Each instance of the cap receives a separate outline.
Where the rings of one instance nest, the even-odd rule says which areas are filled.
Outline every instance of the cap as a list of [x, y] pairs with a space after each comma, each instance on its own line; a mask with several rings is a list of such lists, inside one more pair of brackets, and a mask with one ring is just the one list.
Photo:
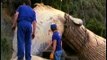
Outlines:
[[57, 27], [57, 25], [55, 24], [51, 24], [51, 29], [56, 29]]

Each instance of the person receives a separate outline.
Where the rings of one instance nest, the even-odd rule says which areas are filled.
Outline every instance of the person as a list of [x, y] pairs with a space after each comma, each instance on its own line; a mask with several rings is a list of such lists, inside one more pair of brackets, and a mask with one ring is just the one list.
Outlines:
[[15, 29], [17, 25], [17, 46], [18, 50], [17, 54], [18, 58], [17, 60], [23, 60], [24, 57], [24, 55], [26, 60], [31, 60], [31, 38], [32, 40], [35, 36], [36, 22], [36, 16], [35, 12], [30, 6], [30, 4], [28, 0], [22, 0], [23, 2], [21, 3], [24, 3], [20, 5], [17, 9], [14, 15], [14, 19], [12, 27], [12, 30], [16, 30]]
[[47, 50], [52, 44], [52, 51], [50, 55], [50, 59], [53, 60], [61, 60], [62, 50], [62, 45], [61, 36], [57, 29], [57, 25], [55, 24], [51, 24], [51, 29], [53, 33], [52, 38], [52, 39], [49, 43], [47, 47], [44, 49]]

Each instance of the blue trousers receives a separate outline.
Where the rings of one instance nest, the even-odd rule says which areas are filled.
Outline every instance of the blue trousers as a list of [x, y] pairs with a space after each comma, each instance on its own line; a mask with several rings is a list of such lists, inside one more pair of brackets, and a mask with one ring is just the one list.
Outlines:
[[61, 60], [62, 50], [57, 51], [55, 53], [55, 57], [54, 55], [55, 60]]
[[17, 37], [17, 42], [18, 46], [17, 44], [18, 51], [17, 56], [18, 56], [18, 60], [23, 60], [24, 57], [24, 55], [26, 60], [31, 60], [31, 36], [32, 28], [31, 23], [27, 22], [19, 22], [18, 24]]

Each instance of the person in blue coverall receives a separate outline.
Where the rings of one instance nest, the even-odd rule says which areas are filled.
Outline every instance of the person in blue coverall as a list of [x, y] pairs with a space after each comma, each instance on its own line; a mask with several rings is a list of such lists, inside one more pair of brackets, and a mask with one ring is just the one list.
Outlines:
[[53, 50], [52, 51], [50, 55], [50, 59], [53, 60], [61, 60], [62, 50], [62, 42], [61, 38], [62, 38], [60, 34], [57, 29], [57, 25], [55, 24], [51, 24], [50, 29], [51, 27], [52, 33], [53, 31], [52, 39], [49, 43], [49, 45], [44, 49], [46, 50], [52, 45]]
[[17, 60], [23, 60], [24, 57], [24, 55], [26, 60], [31, 60], [31, 41], [35, 36], [36, 22], [36, 16], [35, 12], [30, 6], [30, 4], [28, 0], [22, 0], [23, 2], [22, 1], [23, 4], [18, 7], [15, 14], [14, 15], [14, 19], [12, 27], [13, 30], [15, 30], [16, 25], [17, 27], [17, 46], [18, 50], [17, 54], [18, 58]]

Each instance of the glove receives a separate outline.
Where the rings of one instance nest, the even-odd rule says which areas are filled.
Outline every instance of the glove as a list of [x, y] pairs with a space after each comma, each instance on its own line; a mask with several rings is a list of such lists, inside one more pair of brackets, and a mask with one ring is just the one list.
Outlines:
[[53, 60], [54, 58], [54, 54], [52, 52], [50, 55], [50, 59]]

